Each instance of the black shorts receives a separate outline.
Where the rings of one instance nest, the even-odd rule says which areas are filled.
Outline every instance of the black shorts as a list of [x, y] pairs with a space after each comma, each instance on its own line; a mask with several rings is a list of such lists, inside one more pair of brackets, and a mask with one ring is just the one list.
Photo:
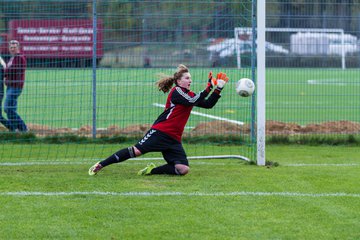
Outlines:
[[189, 166], [186, 154], [183, 147], [181, 143], [162, 132], [158, 130], [154, 129], [150, 129], [144, 136], [135, 146], [139, 151], [143, 154], [150, 152], [161, 152], [163, 156], [167, 163], [172, 165], [179, 164], [183, 164]]

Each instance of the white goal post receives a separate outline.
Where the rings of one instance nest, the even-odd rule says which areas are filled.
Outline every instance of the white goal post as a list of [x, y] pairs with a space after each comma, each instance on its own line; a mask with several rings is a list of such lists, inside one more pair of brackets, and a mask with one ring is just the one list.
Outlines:
[[[266, 28], [265, 31], [268, 32], [291, 32], [297, 34], [303, 34], [302, 42], [300, 45], [290, 46], [290, 52], [301, 53], [309, 53], [309, 51], [317, 52], [327, 54], [335, 54], [341, 56], [341, 68], [344, 69], [346, 68], [345, 62], [346, 52], [351, 51], [354, 47], [356, 48], [357, 41], [356, 37], [349, 34], [344, 34], [344, 29], [332, 29], [310, 28]], [[243, 41], [241, 36], [247, 35], [252, 39], [252, 28], [240, 27], [234, 28], [235, 42], [235, 46], [237, 58], [237, 67], [241, 69], [241, 55], [245, 41]], [[269, 43], [265, 43], [268, 50], [275, 50], [280, 47]], [[307, 49], [300, 50], [305, 46], [307, 46]], [[337, 42], [337, 44], [328, 44], [332, 42]], [[306, 40], [308, 40], [308, 44], [306, 45]], [[333, 46], [329, 49], [329, 45]], [[310, 44], [313, 43], [313, 46]]]
[[[266, 165], [265, 150], [266, 140], [265, 127], [266, 123], [265, 106], [265, 83], [266, 81], [265, 72], [266, 44], [265, 38], [266, 26], [266, 18], [265, 20], [266, 12], [266, 0], [262, 1], [258, 1], [257, 6], [257, 36], [258, 40], [257, 47], [257, 60], [256, 77], [255, 81], [257, 86], [256, 99], [256, 111], [257, 109], [256, 118], [257, 127], [256, 132], [256, 149], [257, 149], [256, 153], [257, 165], [262, 166]], [[237, 37], [234, 38], [237, 39]]]

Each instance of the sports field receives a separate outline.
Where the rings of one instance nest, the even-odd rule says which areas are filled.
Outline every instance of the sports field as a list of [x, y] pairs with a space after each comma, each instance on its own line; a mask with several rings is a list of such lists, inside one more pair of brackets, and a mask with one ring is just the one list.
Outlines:
[[[76, 148], [79, 155], [79, 159], [31, 159], [25, 160], [13, 158], [0, 163], [2, 170], [0, 177], [0, 203], [2, 207], [0, 218], [0, 239], [247, 239], [325, 239], [360, 239], [360, 194], [358, 184], [360, 180], [360, 160], [357, 147], [327, 146], [310, 147], [302, 146], [267, 146], [267, 159], [276, 162], [281, 166], [268, 168], [248, 165], [243, 161], [235, 160], [191, 160], [191, 173], [185, 177], [162, 176], [136, 176], [137, 171], [145, 166], [150, 161], [140, 160], [130, 160], [124, 163], [110, 166], [94, 177], [87, 176], [87, 170], [95, 162], [82, 160], [89, 148], [97, 152], [97, 147], [73, 144], [68, 146], [60, 145], [52, 145], [57, 152], [61, 148]], [[209, 150], [210, 145], [198, 146]], [[109, 149], [120, 146], [108, 145]], [[163, 161], [155, 161], [158, 165]]]
[[[318, 239], [359, 239], [360, 220], [359, 163], [358, 147], [344, 146], [267, 146], [266, 160], [279, 163], [278, 167], [258, 167], [236, 159], [216, 159], [190, 160], [191, 173], [183, 177], [159, 176], [140, 177], [135, 174], [151, 160], [140, 158], [106, 168], [95, 177], [87, 176], [87, 170], [92, 164], [128, 144], [18, 144], [4, 143], [1, 147], [0, 203], [3, 208], [0, 215], [0, 239]], [[287, 69], [269, 69], [267, 73], [267, 119], [301, 123], [341, 120], [359, 121], [360, 112], [359, 101], [355, 101], [360, 92], [359, 71], [334, 69], [307, 69], [303, 70]], [[54, 127], [65, 127], [76, 128], [92, 124], [92, 71], [88, 69], [56, 70], [29, 70], [25, 89], [19, 103], [19, 110], [27, 122]], [[97, 71], [97, 128], [104, 128], [114, 124], [123, 127], [129, 125], [151, 123], [162, 110], [157, 104], [164, 104], [166, 96], [155, 89], [156, 74], [160, 72], [171, 74], [174, 69], [102, 69]], [[204, 121], [213, 121], [210, 116], [250, 123], [251, 98], [240, 98], [234, 92], [234, 80], [232, 86], [227, 86], [217, 106], [212, 110], [193, 109], [204, 115], [193, 115], [187, 125], [189, 129]], [[213, 154], [241, 154], [254, 152], [254, 145], [216, 144], [184, 144], [189, 156]], [[192, 69], [194, 91], [200, 91], [206, 83], [207, 74], [210, 69]], [[250, 76], [250, 70], [227, 69], [226, 73], [233, 79]], [[146, 154], [146, 158], [159, 157], [159, 154]], [[157, 164], [162, 164], [163, 160], [152, 160]]]
[[[267, 119], [287, 122], [295, 122], [301, 124], [340, 120], [359, 121], [360, 109], [358, 98], [360, 90], [360, 72], [356, 70], [326, 69], [267, 69], [266, 94], [266, 109]], [[44, 69], [34, 70], [28, 69], [27, 74], [26, 85], [24, 92], [19, 101], [19, 110], [26, 122], [56, 127], [63, 127], [78, 128], [85, 125], [92, 125], [93, 113], [93, 73], [91, 69], [72, 69], [64, 70]], [[176, 69], [135, 69], [98, 69], [96, 76], [96, 115], [98, 128], [104, 128], [114, 124], [123, 127], [134, 124], [152, 123], [162, 110], [161, 105], [165, 103], [166, 96], [154, 87], [159, 73], [172, 74]], [[203, 115], [193, 115], [187, 126], [191, 128], [203, 121], [211, 121], [216, 117], [248, 123], [251, 121], [251, 98], [241, 98], [235, 94], [235, 82], [242, 77], [251, 77], [250, 69], [220, 69], [230, 76], [231, 81], [224, 91], [223, 96], [215, 108], [210, 110], [193, 109]], [[193, 91], [201, 91], [206, 84], [207, 74], [211, 70], [217, 73], [217, 69], [193, 68], [191, 72], [193, 77]]]

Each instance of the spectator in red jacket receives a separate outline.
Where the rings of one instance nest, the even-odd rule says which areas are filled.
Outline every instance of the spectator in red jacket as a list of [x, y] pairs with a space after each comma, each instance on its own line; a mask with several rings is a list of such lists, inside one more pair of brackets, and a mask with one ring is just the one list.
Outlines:
[[[161, 166], [156, 167], [152, 162], [145, 168], [139, 171], [138, 175], [164, 174], [181, 175], [186, 175], [189, 170], [189, 165], [187, 157], [181, 142], [183, 132], [190, 115], [191, 111], [194, 106], [208, 109], [213, 107], [219, 100], [221, 91], [228, 81], [228, 78], [225, 73], [217, 73], [217, 79], [212, 78], [212, 73], [210, 72], [206, 88], [198, 94], [194, 93], [190, 88], [192, 81], [191, 75], [187, 67], [179, 64], [178, 71], [171, 76], [165, 76], [156, 83], [159, 90], [165, 93], [169, 92], [164, 111], [155, 121], [151, 128], [140, 141], [136, 144], [127, 148], [122, 149], [110, 156], [106, 159], [93, 165], [89, 170], [89, 175], [95, 175], [103, 168], [111, 164], [122, 162], [130, 158], [133, 158], [149, 152], [161, 152], [164, 158], [167, 163]], [[216, 89], [210, 93], [214, 85]]]
[[8, 127], [10, 131], [16, 131], [25, 132], [28, 130], [26, 125], [17, 112], [17, 103], [18, 99], [22, 92], [24, 86], [26, 65], [26, 60], [25, 56], [20, 53], [20, 46], [19, 42], [15, 40], [11, 40], [9, 43], [9, 49], [11, 56], [7, 64], [5, 71], [6, 98], [5, 100], [4, 111], [6, 112], [8, 119]]

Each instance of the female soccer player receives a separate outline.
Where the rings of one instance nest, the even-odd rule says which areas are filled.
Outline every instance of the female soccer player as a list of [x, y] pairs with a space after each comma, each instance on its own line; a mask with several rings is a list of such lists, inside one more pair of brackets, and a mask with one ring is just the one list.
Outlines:
[[[130, 158], [133, 158], [149, 152], [161, 152], [167, 164], [157, 167], [152, 162], [145, 168], [139, 171], [138, 175], [164, 174], [181, 175], [186, 175], [189, 171], [189, 165], [187, 157], [181, 142], [181, 138], [186, 124], [189, 118], [191, 111], [194, 106], [205, 108], [212, 108], [217, 102], [220, 97], [220, 94], [223, 88], [228, 81], [228, 78], [225, 73], [217, 73], [217, 79], [213, 78], [210, 71], [209, 78], [206, 89], [197, 94], [191, 91], [190, 88], [192, 81], [191, 75], [187, 67], [181, 64], [176, 72], [171, 76], [166, 76], [162, 78], [156, 83], [159, 90], [165, 93], [170, 92], [167, 98], [166, 104], [164, 112], [160, 115], [154, 123], [151, 128], [139, 142], [133, 146], [121, 150], [115, 153], [104, 160], [93, 165], [89, 170], [89, 175], [95, 175], [103, 168], [111, 164], [122, 162]], [[206, 100], [214, 85], [216, 88]]]

